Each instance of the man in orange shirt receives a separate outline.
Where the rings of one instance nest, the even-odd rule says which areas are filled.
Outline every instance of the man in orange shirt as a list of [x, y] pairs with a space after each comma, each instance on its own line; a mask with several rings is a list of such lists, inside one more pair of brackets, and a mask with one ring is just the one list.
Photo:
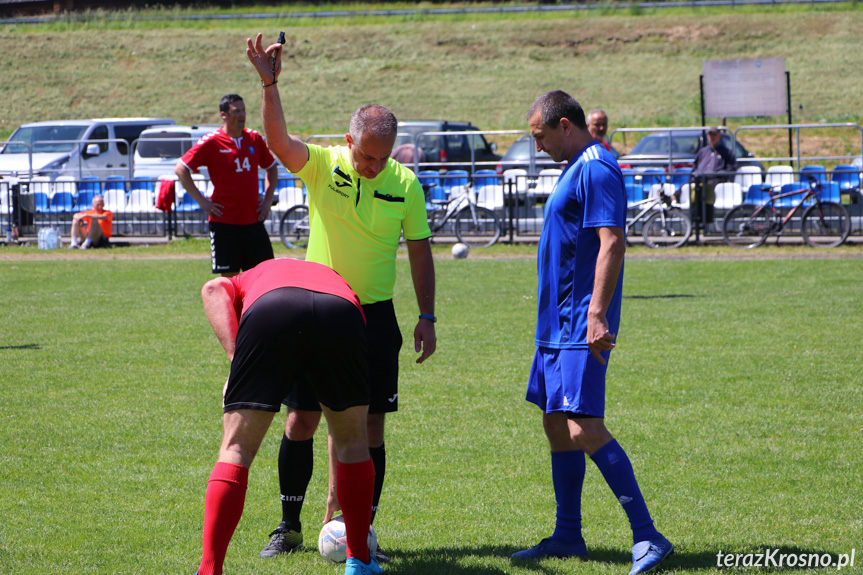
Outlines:
[[[93, 209], [75, 213], [72, 220], [70, 249], [78, 248], [83, 249], [109, 247], [110, 243], [109, 239], [112, 233], [113, 212], [104, 209], [104, 197], [98, 194], [92, 201]], [[94, 220], [98, 222], [98, 225], [93, 225]]]

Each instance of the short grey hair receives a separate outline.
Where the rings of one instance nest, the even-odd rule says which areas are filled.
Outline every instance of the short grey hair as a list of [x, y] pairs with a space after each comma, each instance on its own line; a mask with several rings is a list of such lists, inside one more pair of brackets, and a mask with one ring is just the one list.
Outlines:
[[350, 123], [350, 134], [355, 143], [359, 144], [363, 135], [368, 134], [383, 138], [388, 137], [395, 137], [398, 131], [398, 122], [394, 114], [387, 108], [383, 106], [374, 104], [370, 104], [360, 108], [352, 115]]

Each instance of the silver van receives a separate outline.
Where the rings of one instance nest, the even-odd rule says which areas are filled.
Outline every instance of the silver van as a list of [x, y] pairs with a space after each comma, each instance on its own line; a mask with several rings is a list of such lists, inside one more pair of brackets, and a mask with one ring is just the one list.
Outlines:
[[[220, 128], [221, 124], [188, 126], [178, 125], [157, 127], [145, 130], [141, 133], [133, 153], [133, 177], [144, 177], [156, 179], [164, 175], [169, 175], [173, 177], [175, 167], [180, 158], [203, 136]], [[199, 172], [208, 179], [207, 167], [202, 167]]]
[[53, 180], [60, 176], [70, 176], [80, 180], [83, 176], [94, 176], [100, 179], [113, 175], [128, 177], [131, 173], [132, 144], [145, 129], [155, 126], [176, 124], [171, 118], [109, 118], [103, 119], [53, 121], [31, 123], [20, 126], [0, 148], [0, 178], [13, 182], [38, 177]]

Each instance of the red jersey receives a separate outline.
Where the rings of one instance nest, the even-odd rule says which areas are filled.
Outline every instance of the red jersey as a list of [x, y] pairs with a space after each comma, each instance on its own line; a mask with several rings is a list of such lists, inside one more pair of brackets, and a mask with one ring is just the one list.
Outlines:
[[224, 206], [222, 217], [210, 216], [209, 221], [239, 225], [255, 224], [258, 220], [257, 209], [259, 202], [259, 187], [258, 168], [270, 169], [276, 161], [268, 149], [262, 136], [254, 130], [244, 129], [242, 137], [238, 139], [232, 139], [221, 128], [204, 136], [180, 159], [191, 171], [196, 172], [200, 166], [207, 166], [214, 189], [210, 200]]
[[343, 278], [330, 268], [321, 264], [299, 260], [283, 258], [264, 261], [253, 268], [233, 277], [229, 278], [234, 287], [233, 303], [239, 319], [259, 297], [269, 292], [282, 287], [296, 287], [320, 293], [335, 295], [352, 303], [363, 313], [358, 297]]

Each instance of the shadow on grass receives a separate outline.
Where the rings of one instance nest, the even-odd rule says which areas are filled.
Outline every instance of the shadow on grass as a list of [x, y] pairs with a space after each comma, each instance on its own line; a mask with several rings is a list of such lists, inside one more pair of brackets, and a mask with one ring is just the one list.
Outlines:
[[[403, 552], [398, 549], [391, 549], [394, 561], [386, 565], [386, 573], [391, 575], [413, 573], [426, 573], [438, 575], [498, 575], [511, 572], [513, 566], [540, 572], [559, 572], [559, 568], [545, 561], [531, 560], [511, 560], [510, 556], [524, 547], [506, 546], [481, 546], [479, 547], [458, 547], [436, 548]], [[549, 559], [555, 565], [562, 561], [571, 561], [575, 563], [588, 562], [603, 562], [630, 565], [632, 556], [626, 551], [590, 547], [588, 560], [574, 559]], [[471, 558], [484, 562], [491, 558], [498, 558], [503, 562], [502, 566], [476, 564]]]
[[[512, 565], [540, 573], [558, 573], [560, 561], [589, 564], [608, 564], [625, 568], [627, 573], [631, 565], [631, 553], [627, 550], [589, 546], [587, 559], [557, 559], [521, 561], [510, 561], [511, 554], [522, 549], [521, 547], [505, 546], [484, 546], [480, 547], [441, 548], [404, 552], [398, 549], [392, 549], [394, 561], [386, 566], [387, 574], [430, 573], [437, 575], [496, 575], [510, 572]], [[761, 555], [759, 572], [773, 573], [800, 572], [800, 568], [837, 567], [840, 561], [845, 561], [845, 566], [849, 566], [850, 557], [815, 550], [781, 546], [775, 547], [760, 546], [740, 551], [731, 552], [731, 565], [717, 565], [717, 555], [722, 546], [718, 544], [716, 552], [687, 552], [685, 548], [679, 548], [662, 563], [661, 570], [721, 569], [730, 571], [744, 567], [755, 567], [754, 563]], [[505, 566], [479, 565], [470, 562], [471, 556], [479, 559], [500, 558], [505, 562]], [[722, 551], [722, 559], [729, 553]]]
[[663, 294], [659, 295], [622, 295], [623, 299], [643, 299], [647, 300], [652, 299], [667, 299], [688, 298], [692, 298], [699, 297], [694, 295], [688, 294]]
[[0, 350], [37, 350], [41, 349], [41, 345], [34, 343], [29, 344], [13, 345], [4, 346], [0, 346]]

